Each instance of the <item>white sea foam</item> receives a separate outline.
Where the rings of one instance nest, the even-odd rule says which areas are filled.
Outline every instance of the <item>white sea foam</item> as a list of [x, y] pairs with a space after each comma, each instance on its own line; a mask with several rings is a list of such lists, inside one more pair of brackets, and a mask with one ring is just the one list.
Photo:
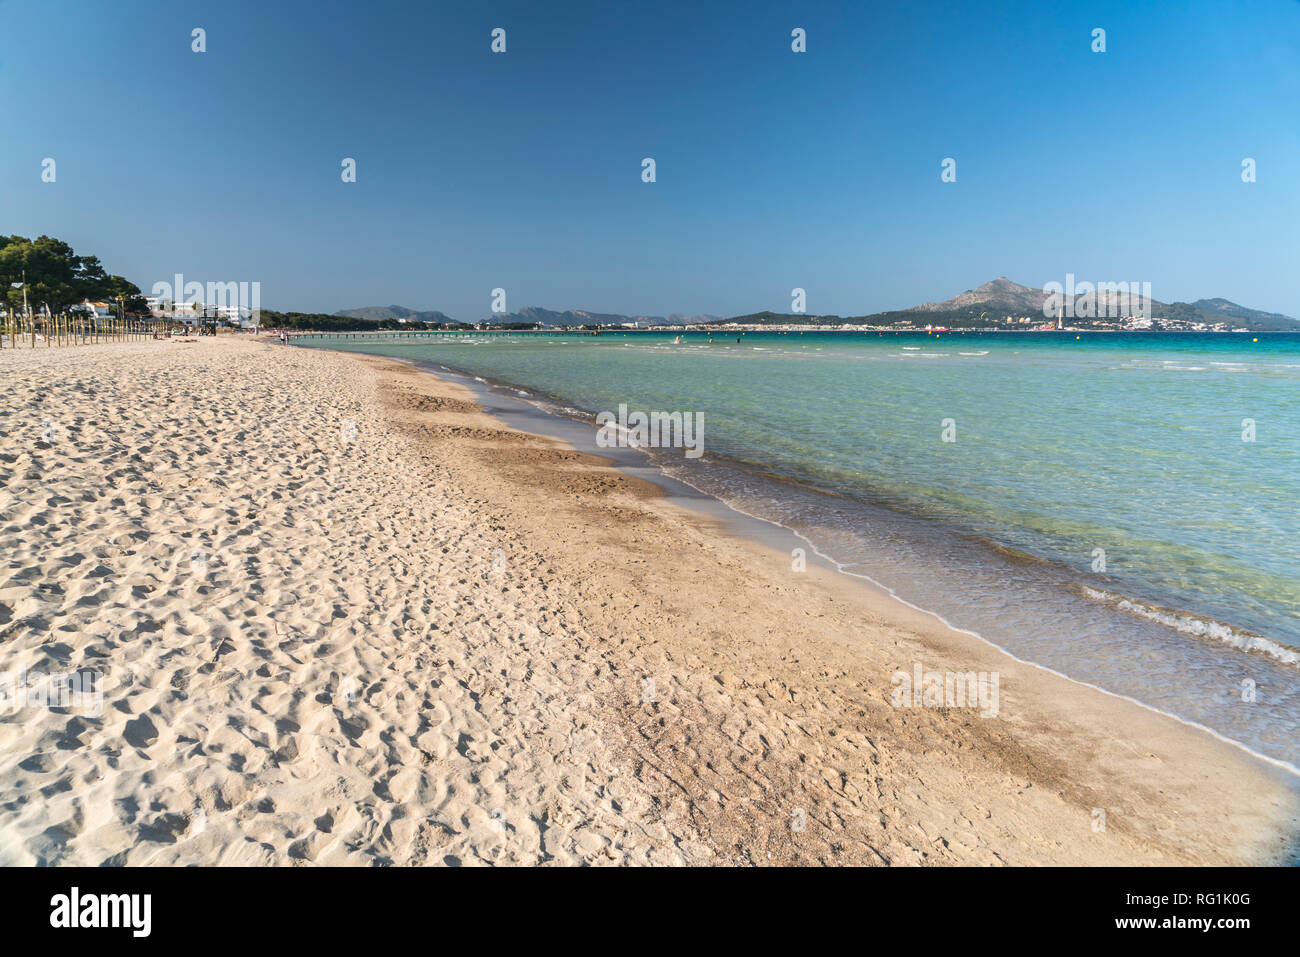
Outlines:
[[1129, 612], [1159, 623], [1183, 633], [1218, 641], [1240, 650], [1260, 652], [1288, 665], [1300, 665], [1300, 653], [1264, 637], [1238, 631], [1223, 623], [1175, 613], [1161, 608], [1145, 605], [1119, 595], [1085, 586], [1084, 591], [1089, 598], [1110, 604], [1122, 611]]

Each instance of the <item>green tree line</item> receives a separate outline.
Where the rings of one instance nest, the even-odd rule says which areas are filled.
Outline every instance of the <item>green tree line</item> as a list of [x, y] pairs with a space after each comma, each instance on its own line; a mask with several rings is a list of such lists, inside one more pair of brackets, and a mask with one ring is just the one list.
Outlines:
[[0, 237], [0, 281], [3, 285], [4, 305], [16, 311], [22, 311], [24, 299], [23, 281], [25, 273], [27, 305], [32, 312], [42, 311], [47, 305], [51, 312], [58, 313], [84, 301], [125, 301], [125, 312], [146, 313], [147, 306], [138, 287], [121, 276], [108, 274], [96, 256], [78, 256], [67, 242], [43, 235], [34, 240], [21, 236]]

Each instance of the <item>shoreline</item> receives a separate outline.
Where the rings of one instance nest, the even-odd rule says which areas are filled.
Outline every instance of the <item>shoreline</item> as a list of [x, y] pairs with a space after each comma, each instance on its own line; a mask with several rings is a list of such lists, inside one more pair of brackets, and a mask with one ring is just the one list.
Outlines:
[[[1254, 751], [1247, 746], [1208, 727], [1166, 712], [1148, 703], [1080, 680], [1041, 664], [1021, 658], [977, 632], [952, 625], [939, 613], [919, 606], [898, 595], [892, 588], [867, 576], [847, 570], [831, 556], [823, 553], [811, 539], [799, 532], [760, 516], [743, 512], [697, 488], [699, 495], [741, 518], [771, 526], [806, 543], [834, 574], [854, 580], [853, 584], [860, 587], [864, 583], [870, 592], [934, 622], [941, 628], [955, 635], [974, 639], [998, 655], [1060, 681], [1138, 708], [1160, 720], [1172, 722], [1194, 733], [1199, 733], [1242, 754], [1249, 760], [1280, 774], [1283, 787], [1300, 795], [1300, 770], [1285, 762]], [[481, 402], [478, 386], [485, 392], [498, 388], [511, 391], [532, 388], [514, 383], [487, 380], [463, 370], [454, 370], [442, 363], [451, 376], [468, 380], [454, 384], [472, 393]], [[441, 374], [430, 368], [431, 361], [407, 360], [362, 353], [347, 353], [363, 360], [407, 366], [422, 374], [447, 382]], [[695, 521], [707, 527], [723, 524], [734, 527], [720, 529], [723, 535], [740, 535], [735, 522], [719, 523], [718, 518], [688, 502], [670, 504], [672, 509], [695, 513], [686, 522]], [[661, 483], [654, 483], [656, 487], [647, 491], [647, 499], [668, 498], [668, 492]], [[653, 463], [647, 463], [647, 468], [660, 472], [666, 481], [682, 483], [682, 478], [664, 475]], [[564, 438], [542, 431], [536, 435], [547, 441], [563, 442]], [[748, 544], [769, 551], [772, 544], [749, 538]], [[557, 413], [537, 410], [543, 419], [556, 417]], [[599, 453], [581, 452], [581, 455], [604, 458]], [[610, 462], [611, 467], [625, 469], [627, 465]], [[1288, 851], [1283, 858], [1293, 858], [1295, 851]], [[789, 558], [781, 551], [779, 561], [785, 561]], [[569, 419], [583, 425], [579, 419]]]
[[[1298, 794], [1287, 776], [1173, 720], [1023, 664], [814, 562], [792, 577], [789, 555], [738, 537], [639, 478], [545, 436], [520, 432], [483, 412], [467, 387], [386, 357], [222, 341], [91, 347], [57, 356], [0, 355], [14, 427], [0, 448], [17, 517], [2, 532], [16, 555], [0, 597], [13, 616], [0, 632], [19, 664], [101, 662], [109, 674], [104, 720], [78, 719], [77, 748], [55, 747], [67, 716], [0, 717], [0, 796], [16, 809], [0, 817], [0, 858], [17, 863], [417, 863], [454, 862], [797, 863], [1286, 863], [1294, 860]], [[893, 708], [890, 675], [912, 668], [1001, 673], [1002, 713], [986, 720], [963, 708]], [[18, 438], [44, 407], [69, 416], [69, 444], [33, 450]], [[215, 564], [196, 591], [175, 551], [201, 527]], [[86, 540], [63, 511], [118, 529], [106, 549]], [[63, 567], [63, 594], [36, 600], [33, 586]], [[239, 410], [214, 416], [211, 398], [236, 391]], [[40, 457], [46, 503], [23, 470]], [[339, 420], [353, 422], [361, 440], [339, 442]], [[151, 809], [143, 822], [124, 815], [123, 800]], [[56, 786], [70, 776], [96, 782], [71, 793]], [[136, 424], [111, 433], [96, 424], [120, 416]], [[148, 485], [187, 490], [176, 506]], [[126, 642], [114, 630], [148, 611]], [[105, 570], [67, 563], [89, 552]], [[164, 410], [161, 425], [130, 406]], [[41, 549], [24, 540], [44, 528]]]
[[[812, 554], [841, 575], [867, 585], [912, 610], [933, 617], [941, 626], [977, 639], [1018, 662], [1095, 691], [1120, 699], [1206, 734], [1245, 753], [1252, 758], [1295, 777], [1300, 787], [1300, 765], [1267, 753], [1193, 718], [1182, 716], [1132, 694], [1114, 690], [1021, 654], [974, 628], [958, 625], [942, 612], [906, 598], [895, 586], [865, 573], [850, 570], [854, 563], [843, 563], [810, 536], [775, 519], [748, 511], [694, 484], [682, 475], [670, 474], [642, 451], [622, 449], [616, 464], [630, 474], [647, 470], [658, 474], [663, 480], [651, 479], [668, 495], [672, 484], [685, 486], [726, 512], [744, 521], [735, 522], [730, 532], [770, 546], [774, 543], [754, 527], [741, 528], [745, 521], [777, 529], [806, 546]], [[943, 534], [963, 536], [996, 553], [1014, 552], [1072, 578], [1072, 586], [1097, 604], [1123, 612], [1126, 617], [1143, 617], [1179, 634], [1185, 641], [1203, 643], [1210, 651], [1260, 656], [1284, 668], [1295, 668], [1297, 652], [1272, 639], [1198, 612], [1160, 604], [1157, 598], [1114, 592], [1112, 584], [1100, 589], [1052, 559], [1018, 551], [971, 530], [949, 525], [929, 516], [904, 512], [885, 502], [869, 502], [870, 507], [896, 511], [910, 521], [918, 521]], [[396, 362], [438, 377], [446, 375], [471, 392], [481, 404], [491, 395], [528, 407], [532, 413], [514, 427], [574, 446], [574, 434], [548, 424], [557, 421], [575, 423], [594, 434], [595, 426], [585, 420], [595, 414], [571, 405], [568, 400], [524, 384], [483, 376], [442, 362], [332, 349], [348, 355]], [[845, 493], [813, 486], [797, 478], [766, 470], [755, 463], [724, 458], [723, 466], [796, 488], [841, 498]], [[1194, 621], [1212, 631], [1216, 626], [1228, 632], [1232, 640], [1187, 630], [1181, 623]], [[594, 448], [587, 442], [581, 443], [584, 454], [611, 458], [615, 450]], [[557, 408], [544, 408], [529, 399], [538, 399]], [[640, 458], [645, 461], [634, 468], [633, 460]], [[700, 508], [706, 516], [717, 510]]]

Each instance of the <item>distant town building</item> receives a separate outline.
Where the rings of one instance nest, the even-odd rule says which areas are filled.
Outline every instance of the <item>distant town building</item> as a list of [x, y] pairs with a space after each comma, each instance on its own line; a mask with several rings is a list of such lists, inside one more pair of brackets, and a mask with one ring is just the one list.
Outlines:
[[86, 300], [79, 304], [71, 307], [70, 311], [74, 312], [78, 312], [100, 318], [109, 318], [112, 314], [112, 310], [108, 303], [102, 302], [93, 302]]

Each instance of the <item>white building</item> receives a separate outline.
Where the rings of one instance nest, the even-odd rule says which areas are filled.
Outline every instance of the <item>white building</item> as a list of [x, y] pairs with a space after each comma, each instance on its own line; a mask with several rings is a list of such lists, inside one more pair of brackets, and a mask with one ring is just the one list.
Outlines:
[[75, 312], [79, 312], [99, 318], [110, 318], [113, 314], [112, 310], [108, 303], [85, 300], [80, 304], [71, 307], [70, 311]]

